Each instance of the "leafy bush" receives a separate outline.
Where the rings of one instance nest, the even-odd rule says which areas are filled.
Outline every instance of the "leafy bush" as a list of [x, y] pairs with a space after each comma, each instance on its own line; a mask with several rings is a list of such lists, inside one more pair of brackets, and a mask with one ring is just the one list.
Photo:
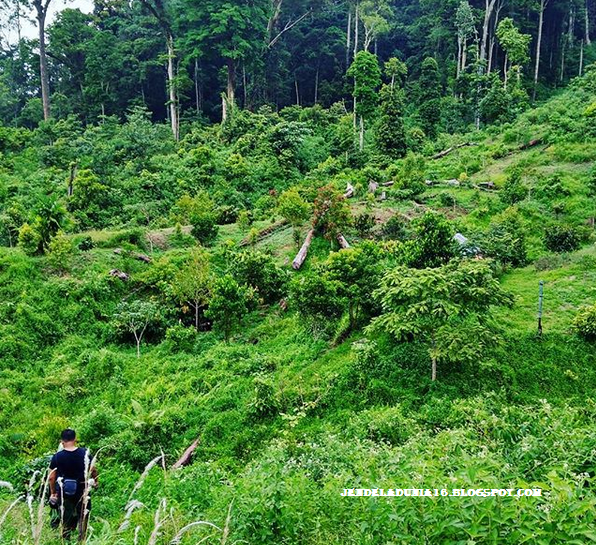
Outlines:
[[86, 235], [78, 240], [77, 245], [78, 249], [82, 251], [89, 251], [95, 247], [95, 244], [90, 236]]
[[53, 270], [59, 274], [63, 274], [69, 271], [71, 266], [72, 260], [74, 255], [72, 241], [65, 236], [62, 232], [58, 232], [56, 236], [49, 243], [47, 255], [47, 262]]
[[355, 217], [354, 222], [354, 227], [360, 237], [365, 238], [369, 236], [375, 225], [375, 220], [374, 215], [364, 212]]
[[510, 209], [494, 219], [491, 223], [487, 232], [479, 241], [481, 250], [486, 257], [490, 257], [505, 265], [511, 265], [515, 267], [523, 266], [527, 262], [526, 234], [520, 216], [514, 209]]
[[383, 225], [382, 230], [382, 234], [383, 238], [390, 240], [403, 240], [406, 238], [407, 234], [405, 223], [399, 215], [394, 215]]
[[502, 201], [508, 205], [512, 205], [522, 201], [527, 197], [528, 191], [521, 178], [521, 173], [517, 168], [507, 179], [499, 195]]
[[571, 252], [577, 250], [580, 246], [580, 237], [577, 230], [573, 227], [568, 225], [557, 224], [550, 227], [544, 232], [544, 242], [547, 249], [554, 252]]
[[196, 330], [182, 325], [176, 325], [166, 329], [165, 341], [172, 350], [176, 352], [189, 352], [193, 349], [196, 338]]
[[573, 327], [577, 334], [585, 340], [588, 341], [596, 341], [596, 305], [588, 307], [585, 307], [578, 312], [573, 322]]
[[288, 278], [287, 273], [276, 265], [272, 257], [261, 252], [255, 251], [247, 251], [237, 254], [232, 266], [232, 274], [239, 283], [252, 288], [260, 299], [265, 303], [269, 304], [277, 302], [284, 295]]
[[41, 241], [40, 237], [36, 230], [27, 223], [22, 225], [19, 231], [19, 245], [27, 255], [32, 256], [38, 252]]

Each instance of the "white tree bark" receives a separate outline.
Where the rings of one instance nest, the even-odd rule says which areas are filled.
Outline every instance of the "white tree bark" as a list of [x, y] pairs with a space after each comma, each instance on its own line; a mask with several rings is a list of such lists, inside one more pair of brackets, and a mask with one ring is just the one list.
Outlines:
[[590, 9], [589, 0], [586, 0], [585, 9], [585, 44], [588, 46], [592, 45], [591, 44], [590, 29]]
[[544, 18], [544, 12], [548, 4], [549, 0], [541, 0], [540, 6], [539, 19], [538, 33], [536, 51], [535, 67], [534, 78], [534, 83], [533, 100], [536, 100], [536, 95], [539, 76], [539, 72], [541, 56], [541, 50], [543, 30]]
[[346, 47], [346, 72], [348, 69], [350, 64], [351, 42], [352, 13], [351, 7], [349, 7], [348, 12], [347, 34]]
[[487, 57], [487, 49], [491, 17], [495, 7], [496, 0], [485, 0], [486, 7], [485, 8], [485, 15], [483, 25], [483, 29], [481, 45], [480, 58], [483, 61], [485, 61]]
[[48, 120], [51, 114], [50, 109], [50, 100], [49, 77], [47, 58], [45, 34], [45, 24], [49, 6], [51, 0], [34, 0], [33, 4], [35, 8], [38, 27], [39, 45], [40, 71], [41, 89], [44, 120]]
[[178, 101], [175, 77], [175, 62], [174, 39], [171, 33], [168, 32], [166, 37], [168, 57], [168, 65], [167, 69], [168, 77], [169, 104], [171, 127], [174, 137], [178, 142], [179, 138], [179, 120]]

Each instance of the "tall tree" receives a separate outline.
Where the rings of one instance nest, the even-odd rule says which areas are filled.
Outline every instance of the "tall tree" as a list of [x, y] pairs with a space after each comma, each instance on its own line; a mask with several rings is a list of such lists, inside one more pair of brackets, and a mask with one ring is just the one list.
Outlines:
[[277, 4], [267, 0], [244, 0], [233, 3], [228, 0], [207, 0], [197, 3], [192, 0], [185, 0], [185, 15], [188, 27], [187, 40], [192, 44], [216, 54], [223, 62], [227, 72], [226, 91], [222, 98], [222, 117], [224, 121], [236, 106], [236, 83], [238, 66], [244, 61], [263, 52], [267, 45], [268, 30], [271, 10], [277, 10]]
[[521, 33], [511, 18], [506, 18], [502, 20], [497, 29], [497, 35], [500, 44], [505, 53], [504, 67], [505, 87], [507, 87], [508, 77], [510, 70], [513, 69], [517, 72], [518, 83], [521, 76], [521, 69], [523, 65], [529, 61], [529, 47], [531, 40], [531, 36]]
[[404, 94], [402, 90], [385, 85], [381, 90], [380, 95], [381, 99], [380, 103], [381, 114], [376, 131], [376, 139], [380, 150], [385, 154], [393, 158], [400, 158], [405, 156], [407, 149], [406, 136], [404, 122]]
[[437, 126], [440, 120], [441, 113], [440, 108], [441, 89], [439, 69], [437, 61], [434, 58], [430, 57], [424, 60], [422, 64], [422, 70], [419, 82], [419, 115], [423, 130], [429, 138], [434, 138], [437, 133]]
[[456, 15], [456, 21], [458, 44], [457, 78], [459, 79], [461, 74], [465, 71], [467, 60], [467, 51], [468, 41], [472, 35], [476, 32], [475, 25], [475, 18], [471, 6], [467, 0], [462, 0], [458, 8]]
[[32, 4], [35, 9], [38, 29], [39, 45], [40, 71], [40, 78], [44, 120], [48, 120], [51, 114], [50, 109], [50, 91], [48, 65], [45, 30], [46, 20], [51, 0], [32, 0]]
[[353, 94], [355, 106], [354, 113], [359, 119], [360, 128], [359, 147], [361, 152], [364, 147], [365, 120], [370, 118], [375, 113], [378, 102], [378, 97], [377, 90], [381, 83], [381, 72], [378, 61], [376, 56], [366, 51], [360, 51], [357, 55], [347, 74], [350, 77], [354, 78], [354, 87]]
[[386, 0], [363, 0], [360, 5], [359, 13], [364, 29], [364, 42], [363, 46], [365, 51], [369, 51], [371, 44], [378, 39], [378, 37], [389, 31], [389, 23], [388, 21], [391, 17], [392, 13], [391, 9]]
[[485, 0], [485, 9], [483, 25], [481, 45], [480, 54], [480, 61], [486, 61], [487, 57], [487, 49], [489, 36], [490, 24], [491, 19], [497, 0]]
[[544, 14], [545, 10], [548, 5], [550, 0], [540, 0], [539, 12], [539, 16], [538, 33], [536, 44], [535, 66], [534, 73], [534, 78], [533, 101], [536, 97], [538, 83], [540, 63], [541, 59], [542, 44], [542, 40], [544, 21]]
[[169, 5], [168, 0], [140, 0], [143, 5], [149, 10], [156, 19], [163, 33], [165, 40], [167, 55], [167, 76], [168, 86], [170, 122], [173, 135], [177, 141], [179, 138], [179, 109], [176, 76], [176, 55], [174, 47], [173, 17], [169, 12]]

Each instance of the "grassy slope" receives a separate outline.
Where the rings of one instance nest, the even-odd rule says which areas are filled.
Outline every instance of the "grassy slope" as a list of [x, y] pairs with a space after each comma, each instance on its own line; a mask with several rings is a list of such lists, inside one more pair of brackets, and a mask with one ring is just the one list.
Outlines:
[[[201, 334], [191, 352], [176, 352], [167, 343], [145, 347], [139, 366], [133, 348], [94, 340], [67, 323], [77, 319], [86, 290], [81, 279], [94, 285], [93, 292], [117, 297], [122, 287], [106, 279], [106, 271], [123, 263], [108, 249], [97, 249], [82, 258], [72, 278], [47, 278], [41, 261], [24, 258], [18, 251], [3, 249], [0, 264], [3, 285], [13, 285], [2, 305], [18, 305], [17, 320], [25, 320], [41, 338], [57, 327], [58, 344], [33, 350], [28, 367], [2, 366], [0, 404], [2, 432], [0, 477], [18, 482], [25, 463], [53, 449], [57, 432], [67, 424], [76, 426], [89, 446], [101, 449], [102, 484], [94, 510], [95, 542], [112, 543], [131, 489], [143, 466], [163, 448], [170, 464], [197, 435], [202, 438], [193, 466], [170, 475], [153, 470], [137, 497], [148, 506], [132, 517], [146, 543], [160, 496], [167, 497], [176, 522], [168, 521], [162, 531], [171, 537], [183, 522], [207, 518], [223, 527], [229, 503], [235, 502], [230, 525], [234, 539], [249, 539], [251, 543], [460, 543], [472, 538], [484, 543], [533, 543], [586, 542], [593, 516], [584, 511], [593, 499], [592, 484], [583, 489], [580, 473], [593, 470], [596, 370], [593, 365], [596, 350], [568, 335], [574, 310], [595, 298], [594, 249], [591, 245], [570, 256], [547, 262], [548, 270], [537, 270], [536, 264], [504, 274], [502, 283], [518, 297], [516, 307], [497, 314], [507, 331], [506, 344], [477, 365], [441, 371], [439, 384], [430, 384], [425, 350], [415, 345], [394, 346], [379, 338], [380, 354], [358, 359], [352, 347], [357, 336], [334, 348], [306, 333], [296, 317], [276, 310], [251, 315], [229, 346], [210, 334]], [[336, 495], [345, 486], [501, 487], [525, 486], [535, 483], [553, 491], [546, 501], [455, 500], [408, 502], [357, 500], [347, 503]], [[561, 172], [574, 195], [568, 200], [571, 212], [581, 220], [590, 217], [580, 180], [586, 169], [584, 144], [577, 144], [576, 162], [562, 161], [558, 149], [526, 151], [490, 161], [471, 180], [502, 180], [515, 163], [547, 173]], [[427, 192], [429, 207], [437, 206], [433, 196], [448, 191], [459, 201], [455, 213], [463, 232], [487, 225], [494, 195], [478, 195], [475, 190], [440, 188]], [[288, 264], [294, 253], [290, 230], [285, 230], [258, 244], [275, 247], [279, 264]], [[440, 179], [469, 163], [472, 150], [463, 150], [435, 164]], [[534, 338], [538, 280], [545, 280], [545, 336], [540, 342]], [[27, 519], [26, 509], [15, 510], [3, 541], [28, 543], [17, 522]], [[328, 242], [316, 240], [309, 264], [326, 256]], [[245, 235], [234, 226], [226, 226], [218, 240], [240, 240]], [[133, 543], [132, 530], [120, 535], [124, 543]], [[0, 491], [0, 512], [11, 496]], [[544, 253], [535, 233], [534, 256]], [[53, 543], [52, 533], [44, 531], [41, 543]], [[399, 205], [400, 212], [417, 213], [416, 207]], [[538, 233], [532, 214], [527, 213], [528, 224]], [[133, 275], [144, 267], [133, 263]], [[101, 324], [93, 334], [104, 334]]]

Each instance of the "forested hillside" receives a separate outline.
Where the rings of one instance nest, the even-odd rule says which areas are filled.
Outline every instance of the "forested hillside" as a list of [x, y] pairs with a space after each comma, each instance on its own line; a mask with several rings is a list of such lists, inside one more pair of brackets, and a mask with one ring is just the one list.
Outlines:
[[[87, 544], [246, 543], [256, 544], [554, 544], [595, 542], [596, 362], [596, 52], [591, 42], [596, 6], [585, 0], [388, 1], [95, 1], [92, 15], [66, 8], [45, 25], [49, 3], [0, 1], [4, 23], [17, 37], [24, 17], [37, 13], [41, 39], [3, 42], [0, 69], [0, 544], [36, 545], [63, 542], [49, 523], [47, 468], [62, 430], [71, 426], [96, 458], [100, 484], [93, 492]], [[542, 496], [442, 496], [433, 490], [542, 489]], [[432, 495], [413, 497], [348, 497], [340, 494], [351, 489], [428, 489]]]
[[[399, 78], [405, 78], [408, 104], [419, 98], [424, 59], [431, 56], [438, 62], [438, 86], [442, 101], [444, 128], [451, 131], [473, 121], [478, 116], [489, 123], [495, 115], [486, 97], [496, 92], [496, 78], [512, 70], [523, 73], [531, 96], [543, 96], [581, 73], [595, 57], [591, 46], [596, 17], [594, 0], [423, 0], [292, 0], [211, 0], [199, 3], [185, 0], [96, 1], [89, 15], [67, 7], [52, 21], [46, 20], [51, 1], [3, 0], [0, 4], [4, 27], [12, 29], [10, 36], [19, 37], [27, 17], [37, 20], [42, 40], [20, 39], [4, 43], [0, 54], [0, 118], [7, 124], [34, 127], [40, 119], [75, 114], [85, 123], [95, 123], [104, 115], [116, 115], [121, 120], [133, 106], [146, 105], [155, 121], [170, 119], [175, 132], [188, 130], [184, 121], [221, 120], [223, 100], [253, 111], [266, 104], [276, 109], [291, 105], [328, 107], [339, 102], [351, 103], [350, 81], [345, 75], [359, 50], [377, 54], [381, 65], [395, 57], [407, 63], [407, 75], [398, 67]], [[524, 100], [511, 90], [515, 102]]]

